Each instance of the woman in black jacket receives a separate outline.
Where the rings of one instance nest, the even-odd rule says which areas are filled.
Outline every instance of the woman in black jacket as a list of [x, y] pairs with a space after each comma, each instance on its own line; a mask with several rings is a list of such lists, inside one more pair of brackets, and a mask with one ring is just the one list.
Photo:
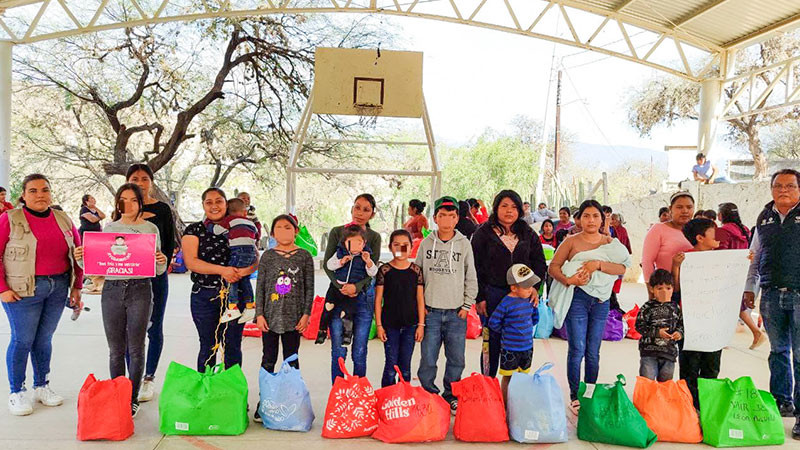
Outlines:
[[[512, 190], [503, 190], [494, 198], [492, 212], [487, 222], [478, 227], [472, 238], [472, 244], [479, 287], [476, 309], [487, 321], [501, 300], [511, 291], [506, 281], [506, 273], [513, 264], [518, 263], [524, 264], [533, 270], [540, 279], [544, 280], [547, 268], [541, 244], [537, 234], [533, 230], [523, 219], [523, 205], [519, 194]], [[484, 350], [481, 356], [481, 370], [484, 375], [496, 376], [499, 364], [500, 346], [501, 335], [484, 327], [484, 343], [488, 341], [488, 353]], [[531, 301], [538, 301], [538, 283]]]

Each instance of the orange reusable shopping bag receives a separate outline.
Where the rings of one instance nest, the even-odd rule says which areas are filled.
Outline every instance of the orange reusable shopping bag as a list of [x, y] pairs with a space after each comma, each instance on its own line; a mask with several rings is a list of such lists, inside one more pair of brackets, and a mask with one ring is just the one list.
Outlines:
[[685, 380], [658, 382], [641, 376], [637, 378], [633, 399], [633, 403], [645, 420], [649, 428], [655, 432], [659, 442], [701, 443], [703, 438], [697, 413], [693, 406], [692, 397]]
[[345, 366], [344, 359], [339, 356], [338, 363], [343, 376], [336, 379], [329, 395], [322, 430], [322, 437], [336, 439], [369, 436], [374, 432], [378, 425], [378, 413], [376, 407], [377, 399], [376, 394], [367, 378], [350, 375]]
[[108, 440], [119, 441], [127, 439], [134, 433], [134, 425], [131, 408], [132, 385], [130, 380], [122, 375], [111, 380], [98, 381], [94, 375], [90, 374], [86, 379], [79, 393], [78, 400], [78, 415], [77, 438], [82, 441], [93, 440]]
[[378, 413], [378, 425], [371, 437], [387, 443], [431, 442], [444, 440], [449, 429], [451, 416], [449, 405], [441, 396], [427, 392], [421, 387], [412, 386], [409, 382], [404, 380], [399, 368], [394, 366], [400, 380], [397, 384], [376, 390]]

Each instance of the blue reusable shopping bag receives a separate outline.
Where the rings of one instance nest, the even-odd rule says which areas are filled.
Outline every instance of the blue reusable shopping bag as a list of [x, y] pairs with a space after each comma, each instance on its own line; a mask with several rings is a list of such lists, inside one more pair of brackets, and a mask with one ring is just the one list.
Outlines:
[[535, 329], [534, 337], [538, 339], [545, 339], [549, 338], [553, 331], [554, 323], [553, 311], [549, 306], [547, 299], [541, 297], [538, 307], [538, 311], [539, 321]]
[[258, 409], [264, 427], [269, 429], [285, 431], [299, 431], [306, 432], [311, 429], [315, 417], [313, 411], [309, 392], [299, 370], [292, 367], [288, 364], [298, 359], [297, 353], [284, 360], [280, 369], [274, 374], [261, 368], [259, 376], [260, 398]]
[[533, 375], [521, 373], [513, 373], [508, 389], [507, 414], [510, 438], [520, 443], [559, 443], [568, 441], [566, 413], [562, 392], [555, 378], [546, 372], [554, 366], [549, 362], [542, 365]]

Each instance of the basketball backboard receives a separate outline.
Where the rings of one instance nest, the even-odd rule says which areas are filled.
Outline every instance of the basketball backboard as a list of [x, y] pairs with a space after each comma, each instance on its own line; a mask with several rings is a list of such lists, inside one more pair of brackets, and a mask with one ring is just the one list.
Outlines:
[[423, 112], [422, 77], [422, 53], [418, 52], [363, 49], [321, 48], [316, 48], [315, 59], [315, 74], [312, 113], [319, 114], [420, 118]]

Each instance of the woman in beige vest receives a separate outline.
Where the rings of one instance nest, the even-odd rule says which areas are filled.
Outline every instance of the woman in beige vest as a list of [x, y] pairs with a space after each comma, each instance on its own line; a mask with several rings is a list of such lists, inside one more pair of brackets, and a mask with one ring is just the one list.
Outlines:
[[[64, 400], [49, 387], [49, 379], [52, 339], [68, 298], [71, 307], [82, 307], [81, 300], [82, 271], [72, 257], [73, 249], [81, 244], [78, 231], [65, 213], [51, 208], [52, 200], [49, 181], [42, 174], [31, 174], [23, 180], [23, 208], [9, 211], [0, 217], [0, 252], [4, 255], [0, 269], [0, 298], [10, 324], [11, 336], [6, 359], [10, 390], [8, 406], [12, 415], [27, 415], [33, 413], [33, 405], [36, 400], [46, 406], [59, 406]], [[34, 378], [32, 396], [25, 389], [25, 377], [29, 355], [32, 363]]]

